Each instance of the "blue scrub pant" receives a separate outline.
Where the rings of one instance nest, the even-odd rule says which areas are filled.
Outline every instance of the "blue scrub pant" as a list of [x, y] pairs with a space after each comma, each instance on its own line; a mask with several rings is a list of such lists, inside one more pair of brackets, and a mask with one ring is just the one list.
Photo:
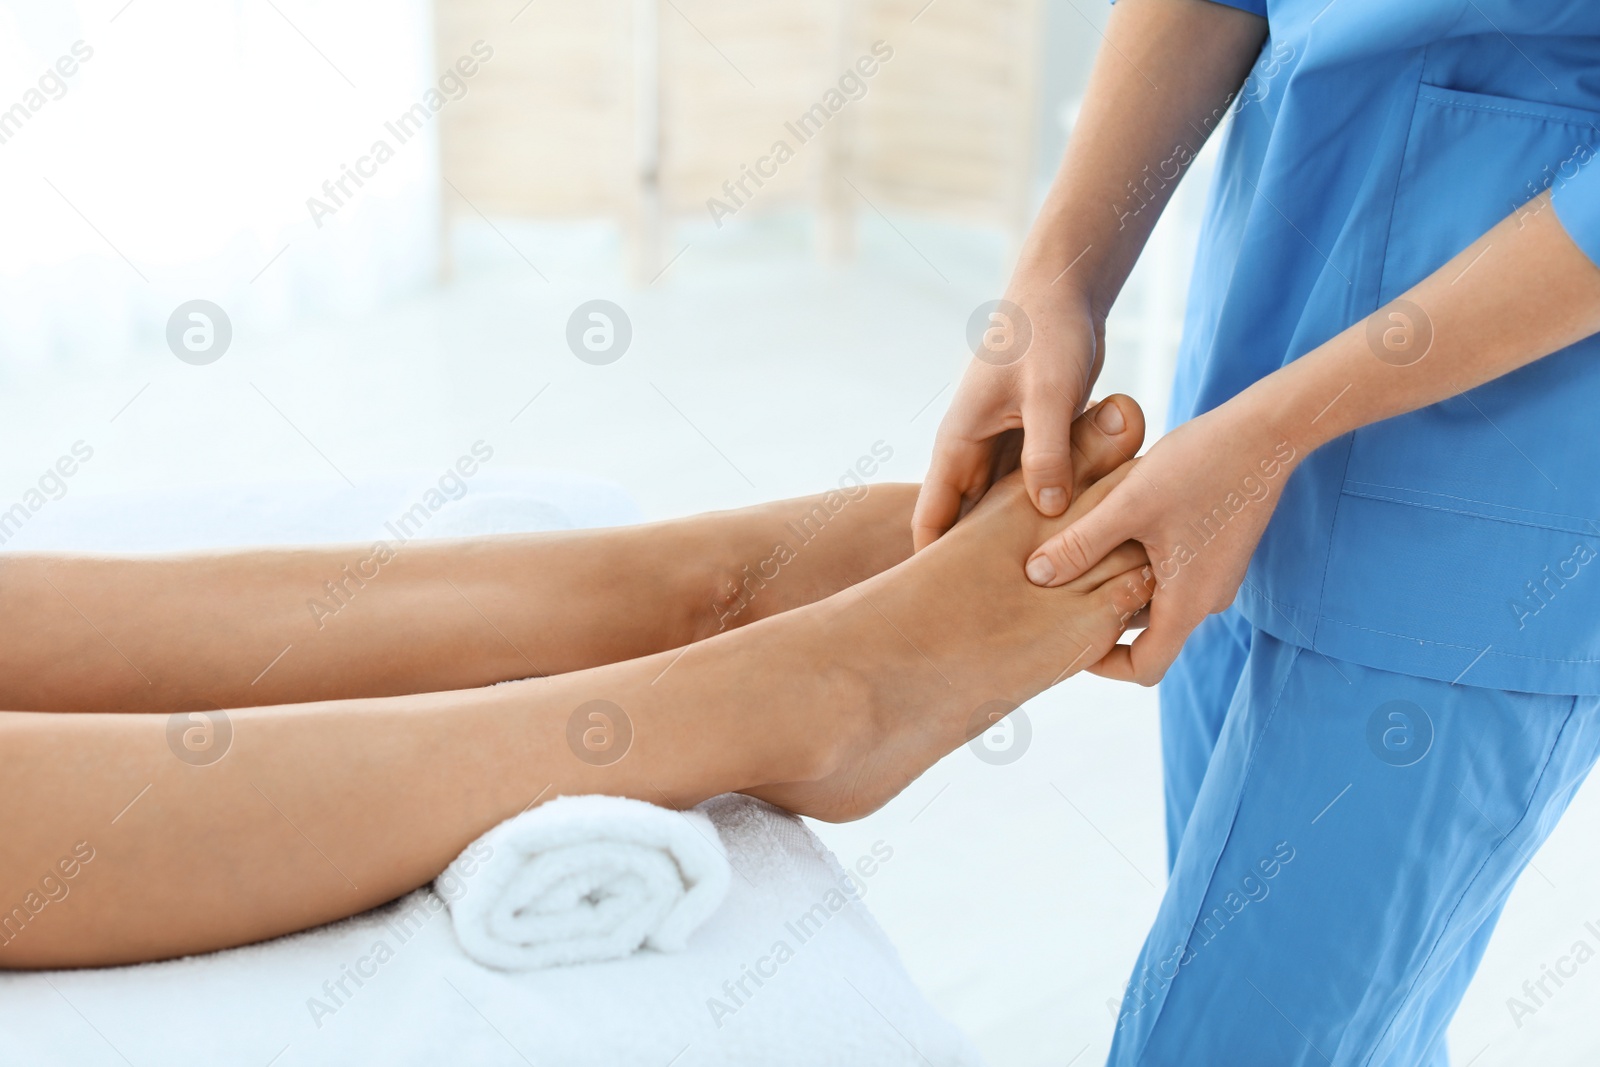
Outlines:
[[1229, 610], [1198, 628], [1161, 687], [1170, 866], [1169, 885], [1124, 995], [1109, 1065], [1444, 1067], [1445, 1032], [1515, 881], [1600, 754], [1600, 698], [1515, 693], [1456, 685], [1363, 667], [1280, 642]]

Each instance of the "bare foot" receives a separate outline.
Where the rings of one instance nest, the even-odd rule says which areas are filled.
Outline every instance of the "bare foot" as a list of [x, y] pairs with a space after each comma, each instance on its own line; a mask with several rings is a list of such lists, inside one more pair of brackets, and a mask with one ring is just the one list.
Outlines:
[[[805, 781], [758, 787], [747, 792], [791, 810], [829, 821], [855, 820], [877, 809], [944, 755], [992, 725], [985, 713], [999, 702], [1013, 707], [1103, 657], [1136, 611], [1148, 602], [1151, 586], [1144, 552], [1136, 545], [1124, 546], [1079, 580], [1056, 589], [1039, 589], [1025, 578], [1022, 565], [1038, 543], [1089, 509], [1127, 472], [1117, 464], [1138, 449], [1143, 422], [1131, 398], [1117, 397], [1129, 427], [1113, 441], [1079, 419], [1073, 440], [1083, 439], [1078, 497], [1064, 517], [1045, 519], [1032, 507], [1019, 476], [1006, 477], [949, 533], [919, 555], [808, 608], [762, 624], [756, 629], [786, 627], [785, 639], [807, 648], [829, 705], [814, 708], [815, 730], [827, 732], [831, 758]], [[1115, 472], [1084, 490], [1083, 484], [1115, 468]]]
[[[1013, 706], [1103, 657], [1146, 596], [1134, 578], [1145, 557], [1137, 546], [1118, 552], [1080, 581], [1046, 590], [1026, 580], [1022, 564], [1037, 545], [1110, 489], [1115, 471], [1142, 443], [1143, 418], [1131, 398], [1113, 397], [1125, 427], [1109, 436], [1085, 416], [1071, 429], [1080, 499], [1058, 520], [1037, 515], [1017, 478], [1003, 479], [956, 527], [928, 549], [873, 576], [885, 556], [909, 553], [909, 521], [914, 492], [886, 486], [847, 506], [824, 532], [841, 538], [809, 546], [750, 603], [749, 611], [774, 613], [687, 645], [622, 663], [525, 682], [503, 694], [508, 703], [556, 717], [541, 729], [565, 730], [572, 709], [603, 699], [628, 738], [620, 758], [589, 761], [562, 786], [563, 792], [605, 792], [686, 807], [727, 790], [742, 791], [821, 819], [857, 818], [880, 806], [939, 758], [991, 724], [981, 714], [999, 700]], [[728, 543], [750, 545], [750, 532], [789, 513], [787, 504], [726, 514], [699, 531], [712, 538], [734, 531]], [[874, 506], [893, 530], [870, 529]], [[667, 541], [662, 550], [669, 561], [678, 545]], [[790, 607], [791, 601], [814, 595], [822, 599]], [[691, 528], [674, 525], [685, 541]]]
[[[838, 489], [820, 494], [676, 520], [671, 526], [691, 543], [671, 558], [705, 561], [710, 567], [696, 581], [708, 583], [711, 589], [694, 608], [692, 640], [699, 640], [821, 600], [907, 560], [913, 553], [910, 521], [920, 486], [913, 483], [857, 484], [842, 478]], [[1093, 422], [1101, 406], [1076, 420], [1070, 434], [1076, 495], [1138, 452], [1144, 429], [1142, 413], [1133, 399], [1119, 394], [1106, 400], [1124, 414], [1123, 430], [1108, 435]]]

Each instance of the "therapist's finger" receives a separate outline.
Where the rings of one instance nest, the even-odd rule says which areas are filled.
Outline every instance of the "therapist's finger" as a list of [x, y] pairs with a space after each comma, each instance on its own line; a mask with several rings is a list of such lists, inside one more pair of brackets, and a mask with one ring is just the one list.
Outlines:
[[1130, 645], [1115, 645], [1103, 659], [1087, 668], [1090, 673], [1113, 680], [1134, 682], [1144, 686], [1152, 686], [1160, 682], [1176, 658], [1188, 637], [1205, 617], [1205, 612], [1195, 612], [1182, 603], [1169, 600], [1164, 609], [1161, 593], [1157, 593], [1149, 608], [1149, 626]]
[[1056, 517], [1066, 510], [1072, 495], [1072, 461], [1070, 427], [1077, 413], [1078, 399], [1046, 384], [1032, 386], [1020, 405], [1024, 431], [1020, 463], [1026, 490], [1036, 509], [1045, 516]]
[[912, 517], [913, 549], [919, 552], [948, 531], [961, 516], [965, 502], [978, 496], [987, 486], [986, 478], [994, 439], [975, 439], [948, 432], [942, 427], [936, 444], [934, 456], [919, 493]]
[[1107, 496], [1071, 525], [1052, 536], [1031, 555], [1025, 566], [1027, 577], [1036, 585], [1047, 587], [1060, 586], [1077, 578], [1125, 541], [1136, 536], [1138, 531], [1132, 529], [1126, 507], [1129, 497], [1126, 481], [1122, 481]]

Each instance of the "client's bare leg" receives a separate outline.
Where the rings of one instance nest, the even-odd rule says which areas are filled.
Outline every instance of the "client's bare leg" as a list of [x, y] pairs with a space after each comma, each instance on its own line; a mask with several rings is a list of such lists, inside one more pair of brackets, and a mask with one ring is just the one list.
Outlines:
[[[18, 553], [0, 555], [0, 708], [47, 711], [167, 712], [451, 690], [577, 670], [669, 650], [822, 598], [893, 566], [911, 555], [910, 517], [918, 486], [879, 483], [736, 510], [626, 528], [410, 542], [379, 553], [371, 544], [129, 557]], [[1138, 450], [1144, 422], [1131, 397], [1108, 398], [1124, 412], [1125, 429], [1108, 436], [1086, 415], [1073, 427], [1075, 470], [1103, 473]]]
[[627, 528], [411, 542], [380, 553], [371, 545], [320, 546], [141, 557], [8, 553], [0, 562], [0, 708], [57, 711], [161, 712], [450, 690], [586, 668], [673, 648], [822, 597], [896, 564], [911, 554], [909, 523], [916, 485], [881, 484], [730, 511]]

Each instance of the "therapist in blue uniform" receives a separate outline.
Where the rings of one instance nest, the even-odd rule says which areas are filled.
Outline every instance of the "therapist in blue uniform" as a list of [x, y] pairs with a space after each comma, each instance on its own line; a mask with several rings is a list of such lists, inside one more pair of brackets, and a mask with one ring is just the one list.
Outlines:
[[1125, 992], [1110, 1059], [1115, 1065], [1444, 1065], [1447, 1028], [1513, 885], [1600, 753], [1600, 322], [1600, 3], [1589, 0], [1125, 0], [1114, 7], [1079, 122], [998, 315], [1027, 318], [1032, 340], [1023, 357], [974, 360], [943, 423], [914, 524], [919, 549], [946, 530], [1017, 452], [1036, 507], [1059, 515], [1072, 482], [1067, 430], [1103, 362], [1103, 321], [1176, 181], [1213, 130], [1225, 131], [1187, 309], [1170, 432], [1129, 468], [1105, 501], [1028, 560], [1036, 584], [1060, 585], [1126, 539], [1143, 542], [1160, 583], [1144, 633], [1095, 669], [1160, 688], [1171, 868], [1169, 885]]

